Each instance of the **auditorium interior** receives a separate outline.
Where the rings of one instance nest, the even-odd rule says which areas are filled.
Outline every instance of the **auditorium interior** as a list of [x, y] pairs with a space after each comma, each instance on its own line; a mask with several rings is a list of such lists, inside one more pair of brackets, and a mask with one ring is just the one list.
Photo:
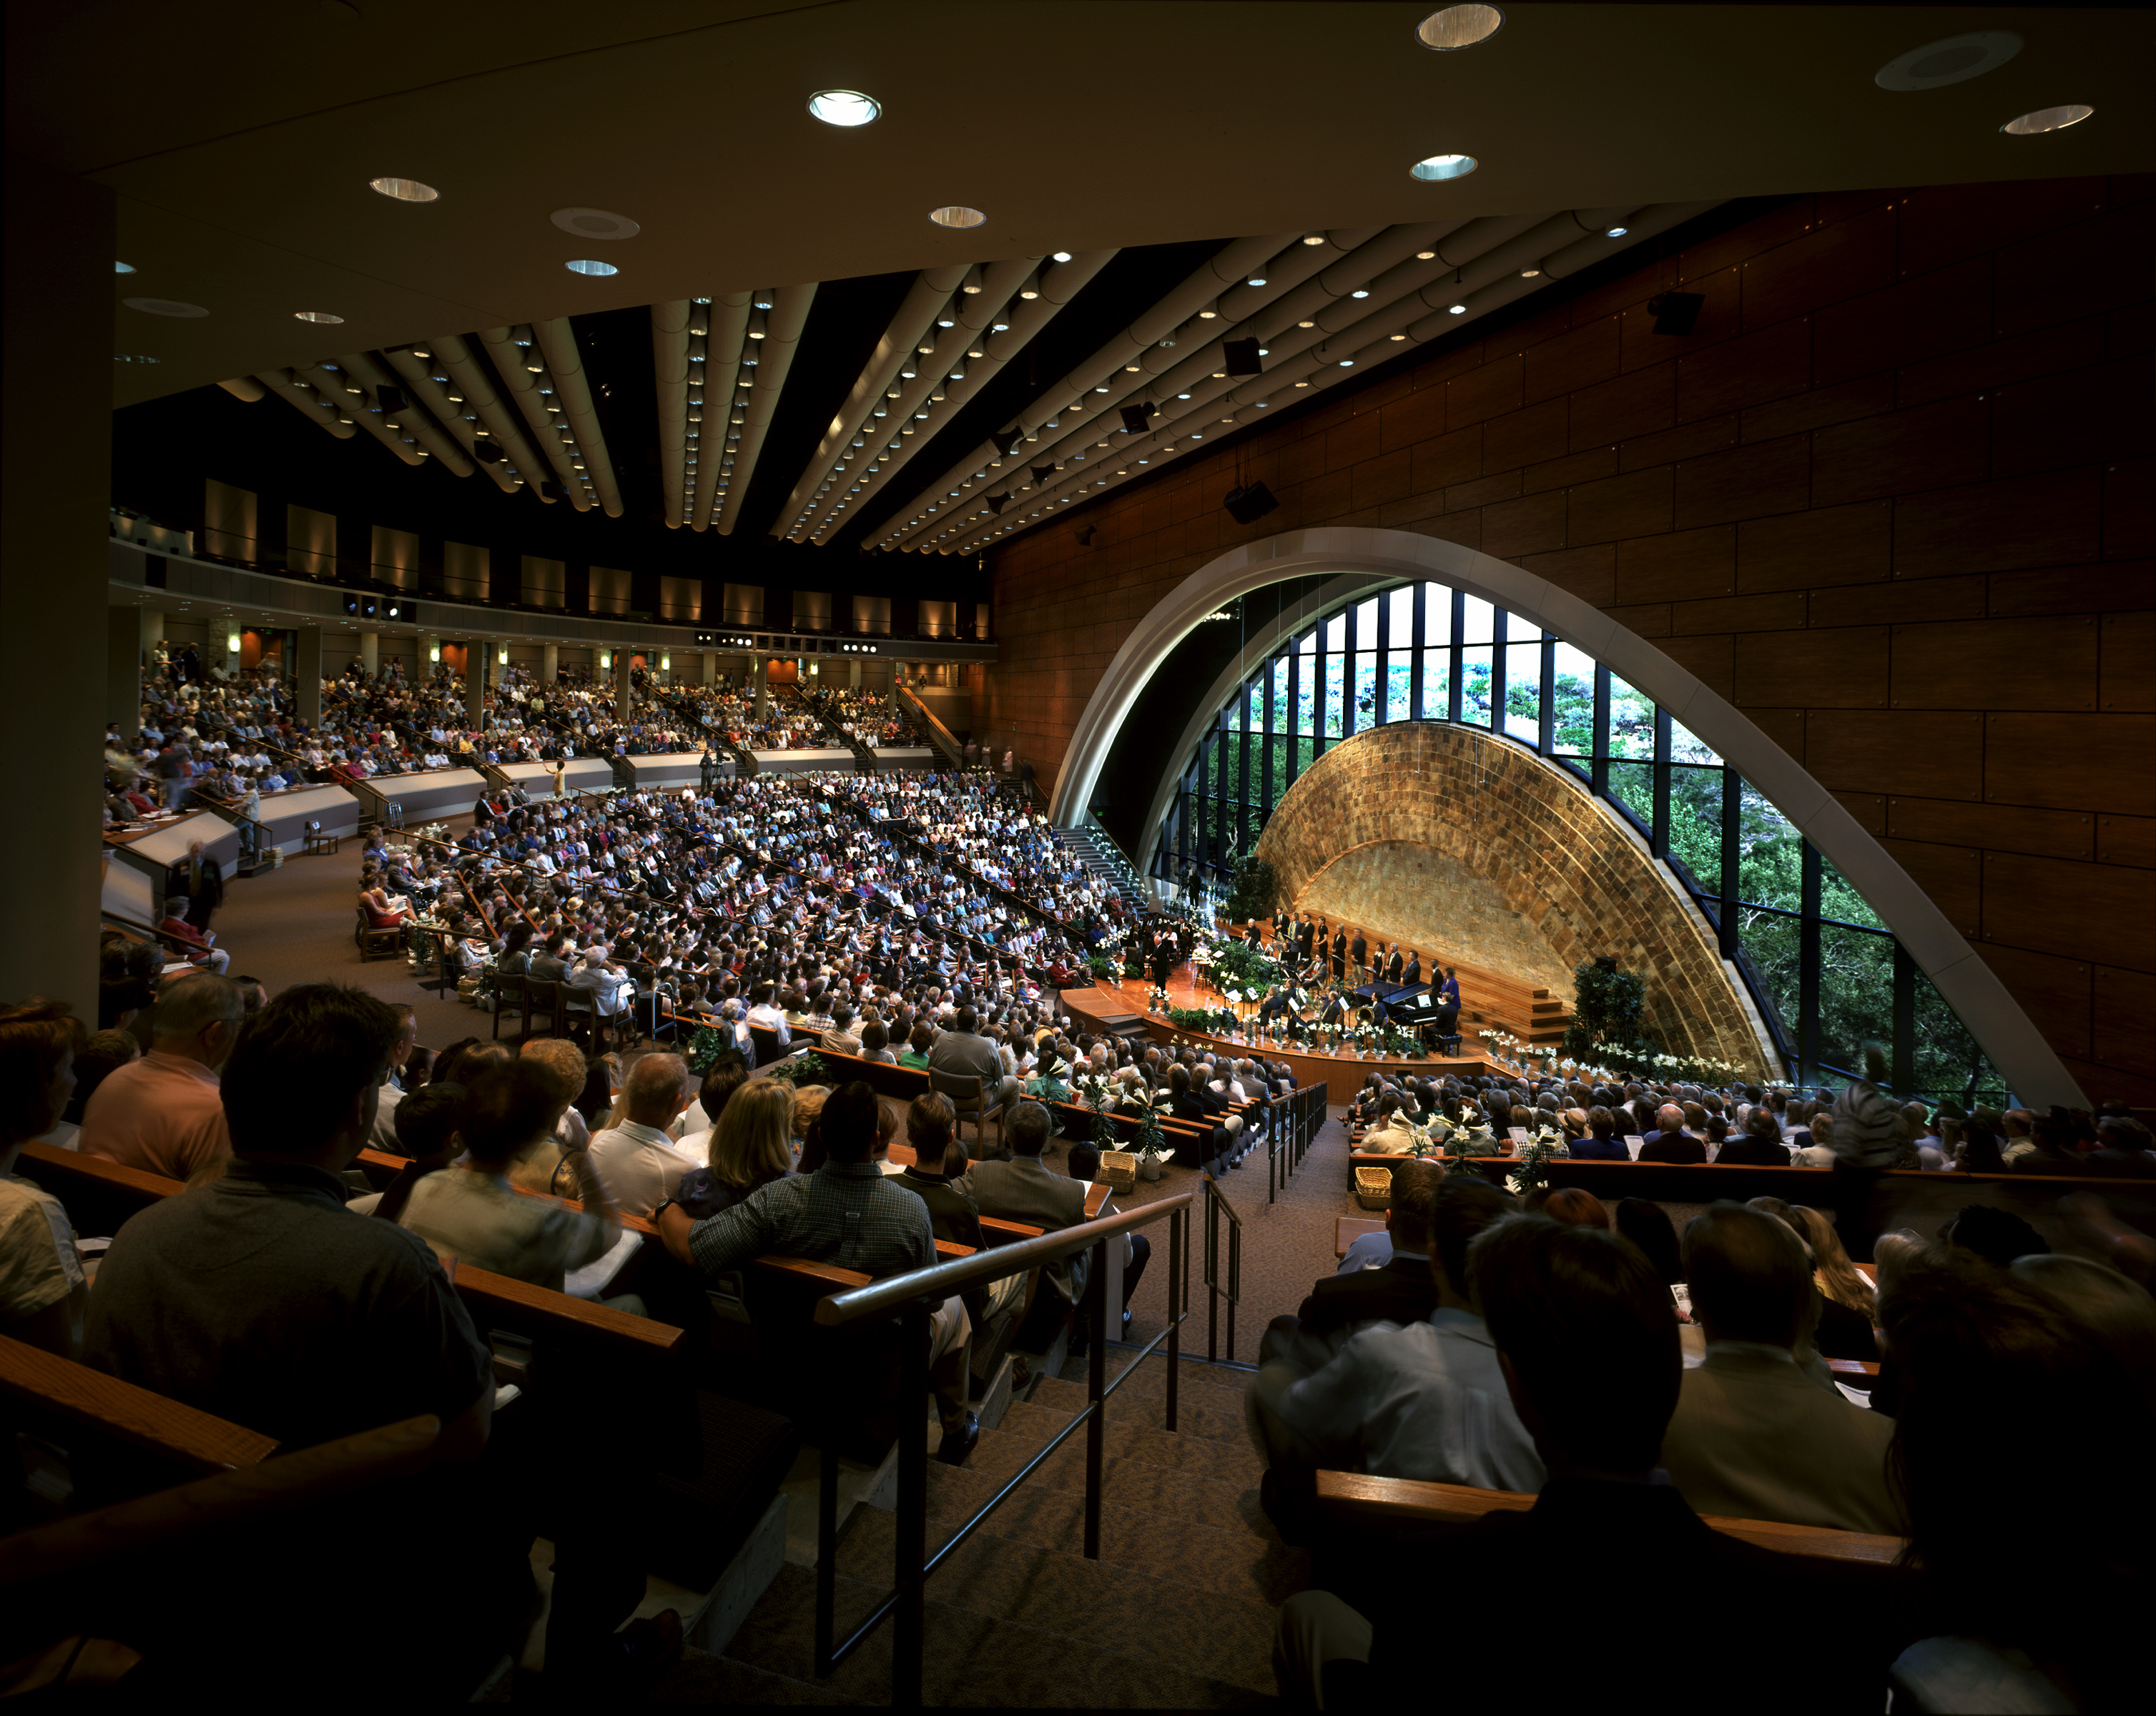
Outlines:
[[1618, 1631], [1563, 1626], [1569, 1604], [1678, 1594], [1624, 1629], [1662, 1707], [2024, 1713], [2139, 1705], [2155, 1564], [2156, 995], [2156, 13], [2141, 6], [1240, 0], [651, 0], [500, 8], [396, 0], [8, 7], [0, 598], [21, 788], [0, 884], [0, 1416], [17, 1462], [0, 1522], [0, 1695], [80, 1708], [168, 1697], [1305, 1708], [1421, 1695], [1565, 1710], [1611, 1693]]

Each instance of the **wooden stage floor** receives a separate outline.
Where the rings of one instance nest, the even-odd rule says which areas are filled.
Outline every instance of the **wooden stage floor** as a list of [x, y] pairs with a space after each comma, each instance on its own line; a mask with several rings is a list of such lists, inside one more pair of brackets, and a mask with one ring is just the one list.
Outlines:
[[[1073, 1017], [1101, 1026], [1136, 1015], [1155, 1042], [1184, 1039], [1204, 1047], [1215, 1054], [1285, 1061], [1293, 1068], [1299, 1087], [1323, 1083], [1330, 1103], [1341, 1105], [1353, 1101], [1371, 1071], [1384, 1071], [1394, 1076], [1480, 1076], [1502, 1070], [1484, 1057], [1431, 1057], [1410, 1061], [1289, 1048], [1254, 1038], [1193, 1031], [1173, 1026], [1167, 1017], [1147, 1011], [1152, 986], [1144, 979], [1116, 980], [1059, 991], [1062, 1005]], [[1187, 964], [1172, 973], [1165, 986], [1172, 1006], [1183, 1008], [1221, 1006], [1224, 1000], [1218, 989], [1197, 980]]]

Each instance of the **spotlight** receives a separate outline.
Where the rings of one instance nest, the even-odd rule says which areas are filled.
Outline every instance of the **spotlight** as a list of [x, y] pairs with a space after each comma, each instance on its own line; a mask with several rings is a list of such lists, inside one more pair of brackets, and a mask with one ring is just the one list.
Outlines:
[[1265, 483], [1257, 481], [1228, 491], [1224, 501], [1224, 507], [1238, 524], [1250, 525], [1277, 508], [1278, 503]]
[[1224, 341], [1224, 373], [1233, 376], [1255, 375], [1262, 372], [1259, 341], [1255, 337]]
[[1147, 426], [1148, 419], [1158, 412], [1158, 407], [1150, 401], [1121, 407], [1119, 414], [1126, 431], [1133, 434], [1143, 433]]
[[1656, 318], [1653, 330], [1656, 334], [1688, 337], [1693, 332], [1705, 300], [1703, 295], [1672, 291], [1661, 294], [1650, 300], [1646, 308]]

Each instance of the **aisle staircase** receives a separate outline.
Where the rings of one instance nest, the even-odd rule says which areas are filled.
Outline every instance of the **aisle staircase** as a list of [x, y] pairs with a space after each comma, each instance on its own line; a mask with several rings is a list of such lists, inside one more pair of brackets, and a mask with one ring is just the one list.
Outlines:
[[[934, 1573], [927, 1585], [924, 1703], [1006, 1707], [1236, 1707], [1272, 1701], [1271, 1630], [1278, 1603], [1307, 1583], [1307, 1558], [1281, 1542], [1258, 1504], [1261, 1467], [1243, 1427], [1244, 1370], [1182, 1360], [1177, 1432], [1160, 1430], [1168, 1359], [1156, 1354], [1113, 1396], [1107, 1416], [1100, 1560], [1083, 1557], [1084, 1436], [1069, 1440]], [[722, 1656], [690, 1651], [655, 1693], [659, 1702], [886, 1703], [891, 1698], [891, 1628], [888, 1623], [824, 1682], [814, 1675], [815, 1574], [789, 1564], [744, 1621]], [[1085, 1385], [1044, 1376], [1028, 1401], [1012, 1405], [961, 1469], [927, 1464], [931, 1553], [1085, 1405]], [[838, 1632], [844, 1637], [891, 1585], [897, 1514], [865, 1503], [840, 1530], [836, 1559]]]
[[1059, 841], [1094, 874], [1119, 891], [1127, 904], [1150, 904], [1153, 894], [1116, 844], [1099, 826], [1089, 818], [1085, 823], [1057, 827], [1054, 831]]

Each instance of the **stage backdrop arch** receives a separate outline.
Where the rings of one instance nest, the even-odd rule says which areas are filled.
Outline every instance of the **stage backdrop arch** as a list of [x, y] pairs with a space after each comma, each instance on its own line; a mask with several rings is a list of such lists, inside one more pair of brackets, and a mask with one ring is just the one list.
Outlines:
[[1596, 607], [1524, 569], [1443, 538], [1375, 528], [1334, 527], [1286, 532], [1227, 551], [1184, 578], [1141, 620], [1112, 658], [1075, 726], [1052, 797], [1051, 820], [1065, 825], [1083, 818], [1110, 750], [1145, 684], [1177, 643], [1226, 601], [1289, 579], [1332, 574], [1320, 591], [1253, 636], [1197, 710], [1177, 746], [1167, 750], [1143, 828], [1148, 843], [1159, 826], [1184, 760], [1234, 688], [1301, 625], [1349, 595], [1406, 581], [1439, 580], [1531, 621], [1598, 661], [1667, 711], [1766, 797], [1862, 896], [1961, 1021], [2024, 1104], [2088, 1105], [2076, 1081], [2005, 986], [1911, 875], [1796, 760], [1741, 711], [1673, 658]]

